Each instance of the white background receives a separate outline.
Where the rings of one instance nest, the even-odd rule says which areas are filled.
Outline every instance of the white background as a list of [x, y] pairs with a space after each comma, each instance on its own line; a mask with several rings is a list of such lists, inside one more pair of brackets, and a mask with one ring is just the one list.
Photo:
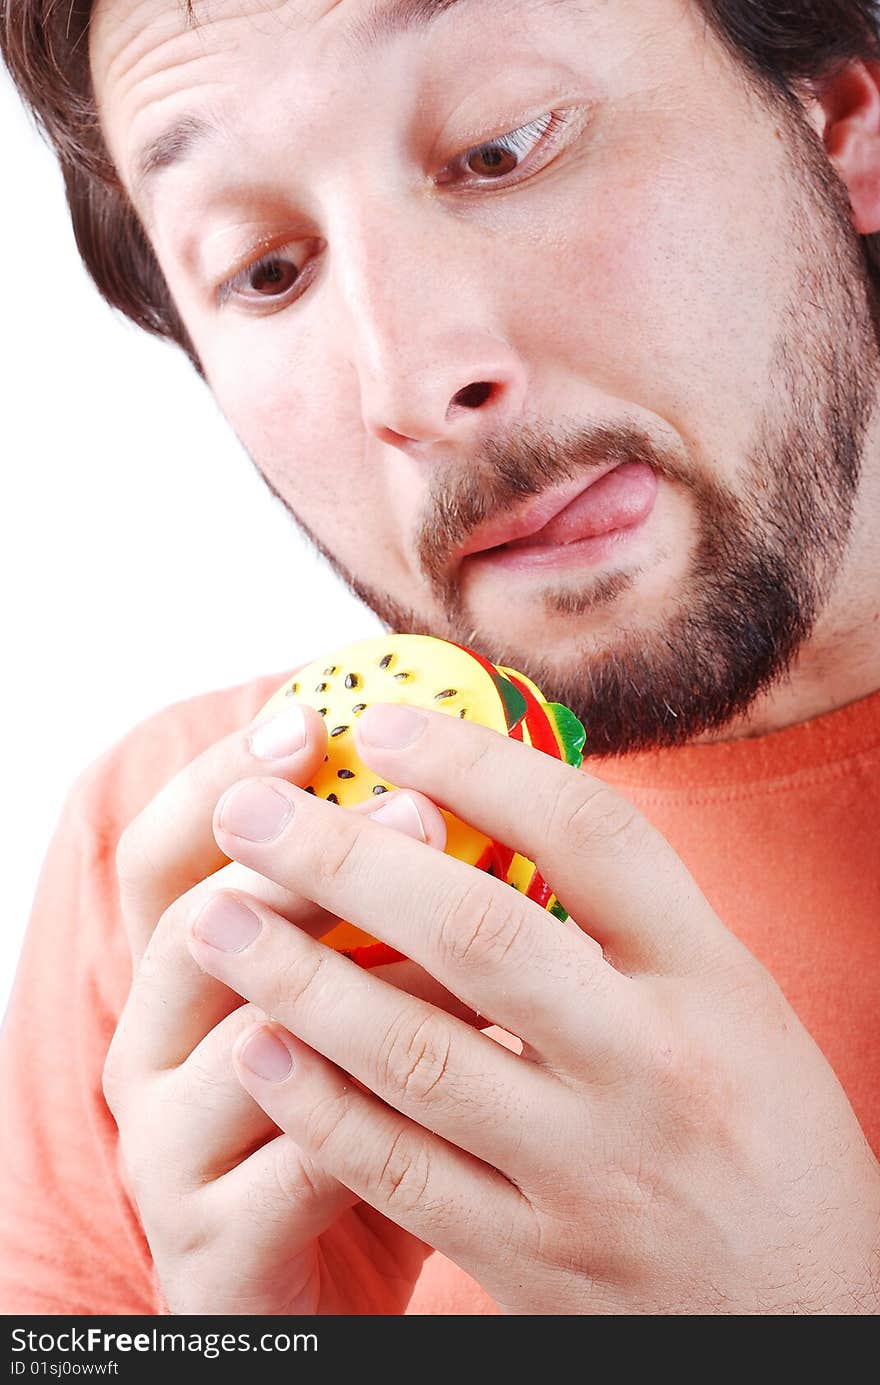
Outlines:
[[0, 263], [4, 269], [0, 326], [0, 453], [3, 463], [0, 508], [0, 587], [4, 612], [2, 721], [5, 729], [0, 835], [5, 851], [6, 895], [0, 932], [0, 1009], [3, 1013], [43, 857], [66, 794], [78, 773], [144, 717], [178, 699], [277, 671], [382, 628], [306, 546], [278, 501], [271, 496], [183, 353], [135, 328], [106, 305], [78, 261], [59, 170], [0, 65]]

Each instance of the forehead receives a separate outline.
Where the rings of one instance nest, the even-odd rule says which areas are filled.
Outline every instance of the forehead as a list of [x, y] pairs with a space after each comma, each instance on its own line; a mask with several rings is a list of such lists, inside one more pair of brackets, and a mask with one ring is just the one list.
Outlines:
[[[96, 0], [89, 33], [91, 73], [102, 126], [111, 155], [130, 189], [137, 187], [139, 152], [152, 142], [155, 131], [182, 112], [204, 109], [215, 128], [224, 128], [227, 137], [246, 125], [254, 102], [265, 103], [266, 112], [284, 118], [307, 111], [319, 122], [321, 107], [366, 79], [382, 57], [399, 54], [399, 43], [409, 37], [422, 41], [406, 50], [413, 60], [406, 65], [421, 89], [432, 84], [431, 54], [452, 37], [465, 42], [459, 53], [464, 64], [480, 59], [500, 40], [508, 53], [512, 43], [527, 52], [542, 29], [546, 35], [563, 18], [604, 9], [610, 0], [332, 0], [192, 0], [191, 10], [185, 0]], [[407, 69], [397, 65], [395, 80]]]
[[375, 48], [409, 33], [425, 32], [442, 22], [467, 16], [493, 23], [533, 10], [594, 8], [608, 0], [95, 0], [90, 25], [90, 59], [97, 90], [122, 82], [127, 74], [148, 66], [158, 71], [180, 61], [244, 47], [250, 54], [284, 40], [289, 50], [313, 64], [329, 54], [358, 61]]

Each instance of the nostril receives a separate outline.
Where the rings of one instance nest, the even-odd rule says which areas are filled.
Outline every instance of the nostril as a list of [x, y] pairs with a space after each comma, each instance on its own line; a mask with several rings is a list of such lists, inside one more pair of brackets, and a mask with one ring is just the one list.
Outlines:
[[492, 394], [494, 389], [493, 382], [474, 382], [461, 390], [453, 397], [453, 403], [468, 408], [480, 408]]

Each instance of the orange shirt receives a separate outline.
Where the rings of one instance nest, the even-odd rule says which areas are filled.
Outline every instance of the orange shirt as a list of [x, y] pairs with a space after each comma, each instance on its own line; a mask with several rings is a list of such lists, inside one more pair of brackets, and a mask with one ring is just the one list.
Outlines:
[[[162, 1311], [148, 1247], [117, 1170], [116, 1128], [100, 1090], [104, 1057], [130, 983], [130, 961], [119, 909], [114, 863], [116, 841], [125, 826], [172, 775], [211, 743], [251, 720], [286, 675], [279, 674], [175, 704], [145, 722], [83, 772], [71, 791], [46, 856], [0, 1045], [0, 1310], [6, 1313], [153, 1314]], [[672, 843], [721, 917], [771, 971], [838, 1074], [874, 1149], [880, 1153], [880, 1050], [875, 1031], [880, 998], [880, 703], [879, 692], [835, 712], [763, 738], [643, 754], [616, 760], [589, 760], [586, 767], [623, 791]], [[434, 1253], [427, 1261], [407, 1312], [479, 1314], [498, 1311], [481, 1289], [446, 1258]]]

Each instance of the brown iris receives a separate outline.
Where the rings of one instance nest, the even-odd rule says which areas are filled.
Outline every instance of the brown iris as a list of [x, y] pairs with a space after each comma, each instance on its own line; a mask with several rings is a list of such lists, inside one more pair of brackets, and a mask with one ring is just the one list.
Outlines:
[[299, 276], [299, 269], [289, 261], [274, 259], [254, 265], [250, 275], [250, 286], [257, 293], [265, 292], [273, 296], [285, 291], [294, 284]]
[[[518, 166], [518, 159], [517, 155], [496, 145], [482, 148], [473, 152], [467, 159], [467, 166], [470, 171], [479, 176], [498, 177], [505, 176], [511, 172], [515, 171]], [[482, 163], [483, 167], [475, 166]]]

